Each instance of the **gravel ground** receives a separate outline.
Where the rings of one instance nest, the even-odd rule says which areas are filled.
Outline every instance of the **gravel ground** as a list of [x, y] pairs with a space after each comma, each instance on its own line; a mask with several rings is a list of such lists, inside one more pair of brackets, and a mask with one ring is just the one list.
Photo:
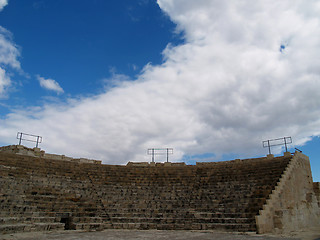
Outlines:
[[146, 239], [155, 240], [165, 240], [163, 239], [177, 240], [217, 240], [286, 240], [300, 239], [307, 240], [311, 240], [320, 239], [320, 234], [314, 233], [311, 231], [290, 234], [290, 236], [275, 236], [259, 235], [251, 233], [247, 234], [225, 233], [209, 231], [180, 231], [146, 230], [138, 231], [140, 230], [103, 230], [105, 231], [93, 232], [70, 231], [50, 232], [39, 232], [25, 233], [7, 234], [0, 236], [0, 240], [117, 240], [121, 239], [126, 240], [148, 240]]

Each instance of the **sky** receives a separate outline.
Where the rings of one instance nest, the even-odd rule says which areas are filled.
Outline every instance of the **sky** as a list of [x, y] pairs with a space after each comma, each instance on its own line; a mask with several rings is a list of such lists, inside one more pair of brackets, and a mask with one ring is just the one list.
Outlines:
[[[251, 1], [185, 0], [109, 0], [54, 0], [0, 0], [0, 145], [18, 144], [17, 131], [42, 136], [43, 140], [40, 146], [45, 152], [101, 160], [107, 164], [125, 164], [129, 161], [150, 161], [152, 157], [147, 155], [147, 148], [174, 148], [170, 161], [184, 161], [190, 164], [200, 161], [215, 161], [266, 156], [268, 149], [261, 146], [263, 140], [292, 136], [291, 153], [297, 148], [310, 157], [314, 181], [320, 181], [320, 66], [320, 0]], [[283, 153], [284, 147], [272, 147], [272, 151], [276, 156]], [[34, 143], [23, 141], [24, 146], [34, 147]], [[156, 156], [156, 161], [165, 161], [165, 156]]]

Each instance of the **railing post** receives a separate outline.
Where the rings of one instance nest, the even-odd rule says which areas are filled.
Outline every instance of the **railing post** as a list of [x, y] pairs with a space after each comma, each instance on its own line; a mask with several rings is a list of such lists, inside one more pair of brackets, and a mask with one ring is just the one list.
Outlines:
[[286, 137], [284, 137], [284, 140], [286, 152], [287, 152], [287, 148]]
[[38, 148], [39, 138], [39, 136], [37, 136], [36, 148]]
[[22, 137], [22, 133], [20, 133], [19, 145], [21, 145]]

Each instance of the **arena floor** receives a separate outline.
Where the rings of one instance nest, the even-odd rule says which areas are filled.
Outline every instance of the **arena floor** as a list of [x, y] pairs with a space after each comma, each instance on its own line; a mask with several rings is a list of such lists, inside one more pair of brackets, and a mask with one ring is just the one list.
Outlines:
[[0, 240], [73, 240], [117, 240], [121, 239], [126, 240], [163, 240], [167, 239], [174, 240], [224, 240], [290, 240], [296, 239], [311, 240], [320, 240], [320, 235], [314, 231], [301, 232], [297, 233], [293, 233], [288, 236], [272, 236], [251, 234], [245, 234], [225, 233], [209, 231], [175, 231], [141, 230], [143, 231], [135, 230], [104, 230], [106, 231], [92, 232], [69, 231], [51, 232], [41, 232], [25, 233], [7, 234], [0, 236]]

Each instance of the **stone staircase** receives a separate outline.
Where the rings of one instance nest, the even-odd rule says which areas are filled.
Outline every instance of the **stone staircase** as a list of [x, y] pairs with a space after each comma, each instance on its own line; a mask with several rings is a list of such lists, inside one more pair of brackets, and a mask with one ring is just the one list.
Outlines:
[[214, 229], [226, 231], [257, 231], [255, 217], [259, 213], [290, 161], [291, 157], [263, 158], [193, 165], [170, 165], [158, 164], [154, 166], [140, 166], [130, 165], [126, 166], [106, 165], [56, 160], [0, 152], [0, 233], [6, 233], [26, 231], [61, 230], [66, 229], [100, 230], [105, 229], [148, 229], [171, 230], [186, 229], [201, 230]]

